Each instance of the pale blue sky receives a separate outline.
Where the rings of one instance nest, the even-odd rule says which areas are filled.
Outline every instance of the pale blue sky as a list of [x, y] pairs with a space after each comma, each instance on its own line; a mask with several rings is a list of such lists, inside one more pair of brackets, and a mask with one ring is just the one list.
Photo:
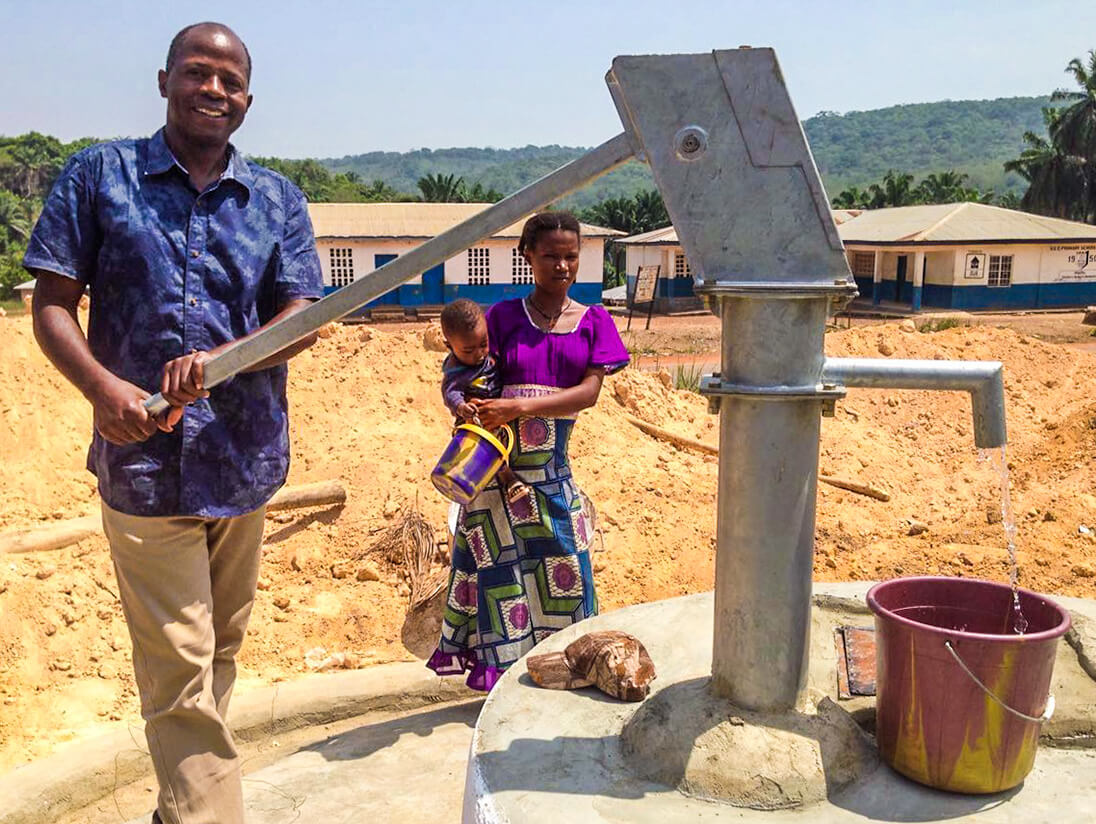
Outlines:
[[326, 0], [157, 3], [152, 0], [0, 0], [0, 135], [36, 130], [65, 138], [148, 134], [163, 122], [163, 105], [155, 86], [170, 37], [185, 24], [209, 18], [229, 24], [243, 37], [253, 55], [255, 104], [235, 140], [249, 154], [300, 157], [457, 146], [596, 145], [621, 129], [602, 78], [614, 54], [706, 51], [745, 44], [775, 46], [801, 118], [823, 110], [852, 111], [912, 102], [1041, 94], [1069, 83], [1062, 70], [1069, 59], [1096, 47], [1096, 2], [1029, 0], [832, 3], [778, 0], [760, 2], [543, 0], [538, 2]]

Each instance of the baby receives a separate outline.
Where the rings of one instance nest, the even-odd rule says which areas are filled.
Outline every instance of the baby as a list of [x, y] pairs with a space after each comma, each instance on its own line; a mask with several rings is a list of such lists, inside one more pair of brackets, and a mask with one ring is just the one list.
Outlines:
[[[443, 362], [442, 396], [446, 405], [460, 423], [469, 421], [478, 423], [476, 406], [468, 401], [472, 398], [483, 399], [499, 398], [502, 387], [501, 376], [497, 361], [490, 353], [486, 318], [480, 306], [472, 300], [461, 298], [446, 305], [441, 312], [440, 319], [443, 335], [450, 353]], [[526, 493], [527, 488], [508, 465], [504, 464], [498, 472], [499, 481], [508, 499], [513, 500]]]

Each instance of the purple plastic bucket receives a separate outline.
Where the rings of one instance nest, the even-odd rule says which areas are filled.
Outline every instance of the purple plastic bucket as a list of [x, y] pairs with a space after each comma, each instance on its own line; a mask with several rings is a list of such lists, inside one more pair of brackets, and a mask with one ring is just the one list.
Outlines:
[[928, 786], [963, 793], [995, 793], [1021, 784], [1033, 765], [1041, 726], [1054, 706], [1049, 691], [1058, 640], [1071, 628], [1070, 614], [1045, 596], [1025, 589], [1018, 590], [1022, 613], [1029, 626], [1024, 634], [1015, 633], [1012, 591], [1007, 585], [982, 580], [938, 577], [908, 577], [877, 584], [868, 593], [866, 602], [875, 615], [877, 676], [876, 737], [882, 759], [901, 774]]
[[507, 433], [505, 445], [490, 432], [474, 424], [462, 424], [457, 427], [451, 442], [443, 453], [431, 475], [434, 486], [449, 499], [463, 505], [469, 504], [491, 481], [506, 461], [512, 446], [512, 433], [506, 425], [498, 431]]

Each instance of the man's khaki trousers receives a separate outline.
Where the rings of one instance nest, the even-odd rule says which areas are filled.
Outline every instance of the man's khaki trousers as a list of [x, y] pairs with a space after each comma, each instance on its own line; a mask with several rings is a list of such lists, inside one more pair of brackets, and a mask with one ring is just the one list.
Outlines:
[[261, 551], [265, 507], [235, 518], [137, 517], [121, 513], [103, 504], [102, 514], [119, 585], [121, 601], [133, 644], [133, 661], [149, 749], [159, 783], [158, 812], [164, 824], [244, 824], [239, 758], [225, 720], [236, 673], [234, 657], [241, 645], [253, 603]]

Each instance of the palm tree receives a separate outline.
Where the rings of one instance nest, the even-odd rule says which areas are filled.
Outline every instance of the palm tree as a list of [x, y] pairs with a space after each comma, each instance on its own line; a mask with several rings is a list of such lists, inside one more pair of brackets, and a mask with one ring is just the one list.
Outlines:
[[882, 185], [876, 183], [869, 186], [870, 199], [869, 208], [897, 207], [914, 204], [917, 200], [912, 185], [913, 175], [909, 173], [902, 173], [895, 170], [888, 170], [883, 179]]
[[7, 252], [13, 248], [24, 244], [29, 238], [32, 225], [32, 207], [28, 201], [6, 190], [0, 189], [0, 253]]
[[1004, 164], [1005, 171], [1015, 172], [1028, 181], [1029, 185], [1020, 202], [1022, 209], [1039, 214], [1075, 220], [1088, 220], [1092, 217], [1089, 205], [1091, 182], [1091, 171], [1084, 157], [1064, 151], [1054, 136], [1060, 134], [1059, 123], [1063, 110], [1047, 108], [1043, 111], [1050, 139], [1046, 139], [1029, 131], [1024, 133], [1023, 140], [1026, 146], [1019, 157]]
[[11, 179], [4, 182], [5, 187], [22, 197], [44, 196], [61, 170], [67, 155], [59, 141], [55, 138], [35, 132], [30, 132], [11, 141], [7, 147], [7, 154], [11, 161], [8, 172], [13, 173]]
[[428, 202], [464, 202], [465, 198], [464, 193], [465, 185], [462, 177], [458, 177], [454, 174], [445, 175], [432, 173], [424, 176], [417, 181], [417, 185], [421, 192], [423, 201]]
[[622, 197], [604, 199], [584, 210], [580, 216], [583, 221], [604, 227], [611, 228], [631, 234], [635, 234], [635, 202], [630, 198]]
[[982, 198], [982, 192], [964, 186], [969, 175], [963, 173], [959, 173], [953, 170], [949, 170], [944, 172], [928, 174], [917, 186], [915, 192], [916, 197], [919, 202], [931, 204], [949, 203], [967, 200], [976, 200]]
[[855, 186], [851, 186], [841, 191], [837, 196], [832, 199], [832, 206], [837, 209], [865, 209], [871, 198], [868, 192], [861, 190]]
[[1070, 105], [1060, 109], [1051, 128], [1050, 135], [1053, 140], [1066, 153], [1090, 159], [1096, 158], [1096, 50], [1089, 50], [1087, 65], [1079, 58], [1074, 58], [1067, 64], [1066, 73], [1072, 75], [1079, 88], [1075, 90], [1058, 89], [1051, 96], [1052, 101], [1069, 101]]
[[637, 192], [634, 196], [634, 232], [644, 232], [667, 226], [671, 223], [662, 194], [655, 189]]
[[1065, 71], [1072, 76], [1078, 86], [1076, 90], [1058, 89], [1050, 99], [1069, 103], [1064, 107], [1044, 109], [1044, 117], [1048, 138], [1028, 132], [1023, 135], [1025, 146], [1019, 157], [1005, 164], [1005, 169], [1021, 175], [1030, 184], [1021, 201], [1023, 209], [1042, 214], [1087, 222], [1096, 222], [1096, 50], [1089, 50], [1086, 61], [1076, 57], [1068, 63]]

